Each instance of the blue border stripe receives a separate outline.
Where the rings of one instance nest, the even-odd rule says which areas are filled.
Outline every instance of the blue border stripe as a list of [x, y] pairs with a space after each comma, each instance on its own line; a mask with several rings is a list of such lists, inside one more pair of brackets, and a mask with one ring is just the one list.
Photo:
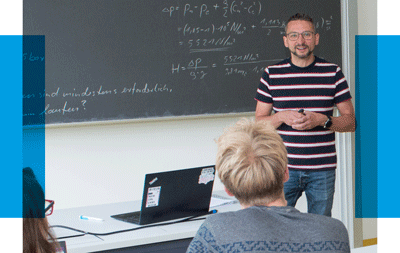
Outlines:
[[400, 218], [400, 199], [399, 194], [400, 166], [396, 159], [399, 157], [399, 149], [397, 146], [400, 142], [398, 111], [400, 92], [400, 81], [398, 64], [394, 62], [400, 55], [397, 48], [400, 43], [400, 36], [378, 36], [378, 116], [378, 181], [378, 218]]
[[3, 166], [1, 176], [0, 190], [1, 194], [2, 208], [0, 208], [0, 217], [5, 218], [15, 218], [22, 217], [22, 36], [6, 36], [0, 35], [0, 46], [2, 49], [1, 74], [2, 97], [0, 100], [0, 104], [2, 111], [1, 130], [3, 137], [3, 156], [2, 154]]
[[356, 165], [355, 177], [355, 218], [378, 218], [378, 188], [377, 169], [378, 165], [377, 124], [378, 113], [377, 84], [377, 63], [378, 56], [377, 47], [377, 36], [356, 36], [356, 117], [358, 122], [356, 132], [356, 157], [355, 161]]
[[[23, 125], [35, 125], [35, 127], [23, 127], [23, 167], [31, 167], [45, 194], [45, 118], [42, 113], [45, 107], [45, 98], [44, 94], [45, 90], [45, 36], [41, 35], [23, 35], [23, 55], [22, 53], [23, 64]], [[30, 203], [28, 199], [24, 199], [24, 204]], [[30, 190], [24, 188], [24, 192]]]

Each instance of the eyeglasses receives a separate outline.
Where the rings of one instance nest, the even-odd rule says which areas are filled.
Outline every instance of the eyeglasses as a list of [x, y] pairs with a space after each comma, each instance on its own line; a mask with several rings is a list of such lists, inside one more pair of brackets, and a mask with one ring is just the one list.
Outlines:
[[45, 215], [48, 216], [52, 214], [53, 213], [54, 205], [54, 200], [47, 200], [46, 198], [45, 203], [45, 207], [44, 212], [45, 210]]
[[288, 34], [286, 34], [287, 38], [292, 41], [296, 41], [299, 37], [301, 34], [302, 36], [305, 40], [309, 40], [313, 38], [313, 36], [314, 32], [306, 31], [302, 33], [294, 32], [292, 32]]

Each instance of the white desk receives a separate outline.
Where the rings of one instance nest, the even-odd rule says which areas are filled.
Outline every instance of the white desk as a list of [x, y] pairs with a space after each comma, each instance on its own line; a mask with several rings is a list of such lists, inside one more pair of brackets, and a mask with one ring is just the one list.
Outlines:
[[[97, 236], [87, 235], [79, 237], [64, 239], [60, 239], [66, 241], [68, 253], [89, 252], [104, 251], [132, 247], [132, 252], [152, 252], [148, 250], [142, 251], [134, 248], [148, 247], [147, 245], [153, 245], [159, 243], [175, 244], [170, 241], [186, 239], [182, 241], [183, 245], [188, 244], [195, 235], [198, 229], [204, 220], [199, 220], [176, 224], [145, 228], [133, 231], [104, 236]], [[140, 201], [134, 201], [132, 202], [126, 202], [69, 209], [55, 210], [53, 214], [48, 217], [50, 225], [62, 225], [85, 231], [96, 233], [106, 233], [114, 231], [140, 227], [140, 226], [120, 221], [110, 217], [112, 215], [140, 210]], [[80, 234], [63, 228], [53, 228], [57, 237], [61, 237]], [[219, 212], [234, 211], [240, 209], [240, 204], [234, 204], [224, 205], [216, 208]], [[104, 219], [104, 222], [91, 221], [87, 221], [79, 219], [80, 214]], [[217, 192], [216, 194], [225, 198], [229, 197], [223, 192]], [[121, 253], [126, 251], [117, 251]]]
[[[79, 237], [64, 239], [60, 239], [66, 241], [68, 253], [91, 252], [101, 251], [130, 252], [151, 252], [150, 247], [169, 247], [171, 252], [177, 252], [173, 245], [177, 245], [183, 247], [187, 246], [190, 241], [195, 235], [198, 229], [204, 220], [197, 220], [183, 223], [139, 229], [139, 230], [98, 237], [90, 235]], [[97, 233], [105, 233], [120, 230], [134, 228], [139, 226], [117, 220], [110, 217], [112, 215], [140, 210], [140, 201], [127, 202], [85, 207], [59, 210], [55, 210], [53, 214], [48, 218], [51, 225], [63, 225], [86, 231]], [[351, 249], [351, 253], [377, 253], [377, 245], [373, 246]], [[54, 228], [57, 237], [61, 237], [79, 234], [79, 233], [61, 228]], [[220, 212], [234, 211], [240, 208], [239, 204], [222, 205], [216, 208]], [[90, 216], [104, 219], [104, 222], [88, 221], [78, 219], [80, 215]], [[227, 198], [227, 195], [223, 192], [216, 192], [217, 195]], [[168, 250], [158, 251], [165, 252]]]

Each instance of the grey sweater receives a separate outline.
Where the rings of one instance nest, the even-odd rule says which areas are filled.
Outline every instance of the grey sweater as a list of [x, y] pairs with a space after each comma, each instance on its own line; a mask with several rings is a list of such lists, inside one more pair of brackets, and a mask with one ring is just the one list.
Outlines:
[[208, 217], [199, 229], [189, 246], [186, 252], [222, 252], [226, 253], [235, 252], [320, 252], [324, 253], [341, 252], [350, 252], [349, 240], [347, 230], [341, 221], [336, 219], [316, 214], [302, 213], [292, 207], [266, 207], [252, 207], [234, 212], [229, 212], [217, 214]]

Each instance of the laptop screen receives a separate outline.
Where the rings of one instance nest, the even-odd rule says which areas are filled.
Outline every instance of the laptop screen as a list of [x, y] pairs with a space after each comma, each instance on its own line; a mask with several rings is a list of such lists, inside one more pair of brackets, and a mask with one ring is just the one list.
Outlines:
[[215, 165], [200, 167], [164, 172], [146, 174], [145, 178], [141, 209], [141, 212], [133, 212], [120, 214], [110, 216], [116, 219], [136, 224], [143, 225], [171, 220], [193, 216], [205, 214], [209, 211], [210, 202], [215, 178]]
[[208, 213], [215, 176], [215, 166], [207, 166], [201, 167], [164, 172], [147, 174], [145, 178], [140, 221], [140, 225], [182, 218], [197, 215]]

